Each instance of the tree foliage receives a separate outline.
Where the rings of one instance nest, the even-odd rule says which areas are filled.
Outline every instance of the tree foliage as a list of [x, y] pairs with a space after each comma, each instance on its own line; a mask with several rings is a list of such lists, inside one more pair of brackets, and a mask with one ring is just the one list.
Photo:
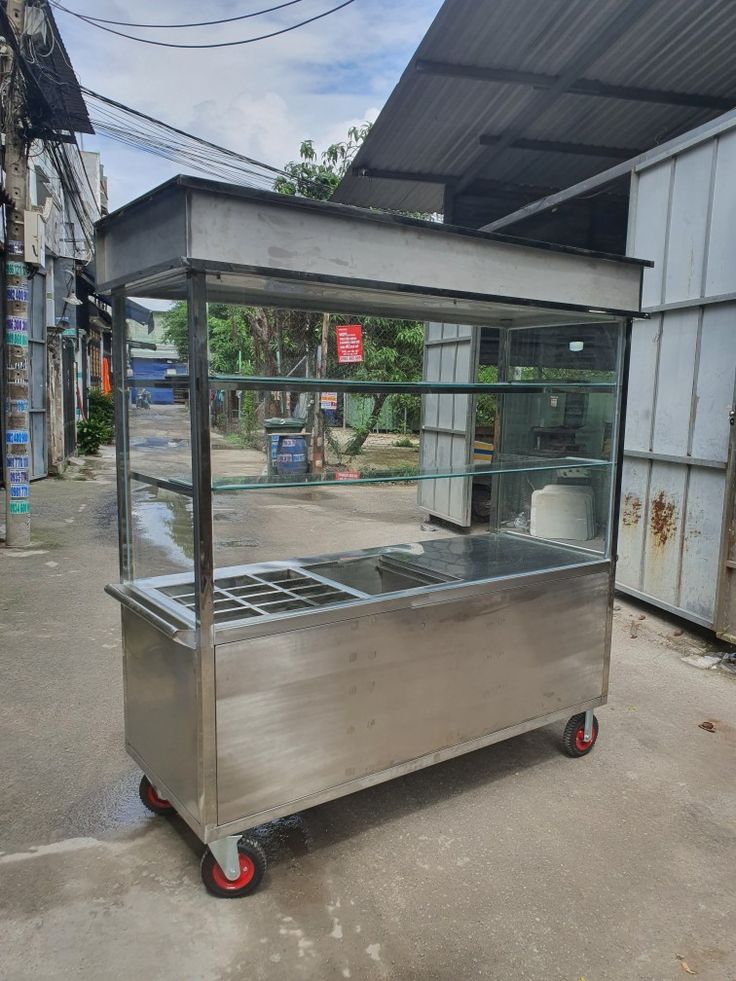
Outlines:
[[[304, 358], [307, 374], [315, 374], [317, 349], [321, 338], [322, 314], [302, 311], [230, 306], [225, 304], [208, 304], [208, 319], [211, 369], [223, 373], [252, 373], [269, 376], [290, 371]], [[350, 377], [365, 380], [417, 381], [421, 379], [424, 323], [360, 315], [360, 311], [331, 317], [327, 376], [339, 376], [345, 368], [336, 359], [334, 325], [342, 323], [360, 323], [363, 327], [363, 363], [350, 366]], [[328, 200], [348, 170], [356, 153], [370, 130], [370, 123], [350, 128], [345, 141], [334, 143], [319, 153], [311, 140], [304, 140], [300, 146], [299, 159], [290, 161], [284, 168], [286, 175], [276, 178], [274, 189], [282, 194]], [[187, 360], [187, 308], [184, 302], [175, 304], [164, 316], [165, 338], [175, 344], [182, 360]], [[346, 449], [347, 456], [357, 454], [371, 431], [376, 427], [387, 396], [379, 394], [374, 397], [371, 413], [364, 426], [354, 432]], [[400, 396], [402, 407], [414, 414], [418, 407], [418, 396]], [[264, 406], [265, 414], [274, 414], [278, 406]]]
[[[411, 382], [421, 380], [424, 337], [424, 323], [416, 321], [397, 320], [368, 316], [360, 319], [363, 329], [363, 362], [356, 365], [352, 376], [358, 380], [379, 381], [388, 379], [400, 382]], [[387, 397], [385, 393], [377, 393], [373, 398], [372, 409], [363, 426], [355, 430], [347, 445], [345, 452], [349, 457], [359, 453], [370, 432], [376, 428]], [[396, 401], [411, 414], [418, 411], [418, 396], [394, 396]], [[355, 323], [355, 318], [338, 317], [337, 323]], [[336, 373], [340, 373], [338, 364]]]
[[[212, 303], [208, 305], [208, 324], [210, 364], [213, 371], [226, 374], [249, 373], [254, 370], [254, 349], [252, 324], [257, 312], [251, 308]], [[188, 331], [186, 302], [180, 301], [164, 314], [164, 335], [167, 341], [174, 344], [181, 360], [188, 361]]]
[[288, 176], [279, 176], [274, 183], [274, 189], [283, 194], [308, 197], [323, 200], [330, 199], [340, 181], [347, 171], [355, 155], [371, 128], [370, 122], [349, 128], [347, 140], [329, 145], [321, 154], [316, 151], [312, 140], [305, 140], [301, 143], [299, 160], [292, 160], [283, 167]]

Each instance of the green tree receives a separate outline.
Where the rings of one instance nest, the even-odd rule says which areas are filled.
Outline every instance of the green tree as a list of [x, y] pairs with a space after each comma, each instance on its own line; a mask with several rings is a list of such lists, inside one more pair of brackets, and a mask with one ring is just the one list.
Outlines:
[[[321, 337], [322, 315], [302, 311], [228, 306], [224, 304], [208, 304], [208, 318], [211, 368], [216, 372], [237, 373], [239, 363], [244, 374], [275, 375], [279, 364], [292, 366], [303, 357], [307, 357], [307, 374], [314, 375], [317, 349]], [[355, 367], [352, 377], [364, 380], [416, 381], [421, 379], [424, 324], [416, 321], [399, 321], [353, 314], [332, 316], [327, 373], [333, 376], [342, 370], [335, 357], [334, 326], [338, 323], [362, 323], [365, 361]], [[332, 144], [319, 154], [312, 140], [302, 141], [299, 159], [285, 164], [286, 175], [276, 178], [274, 189], [282, 194], [328, 200], [349, 168], [356, 153], [370, 130], [369, 123], [349, 129], [346, 141]], [[164, 318], [167, 340], [175, 344], [181, 358], [187, 360], [187, 309], [185, 303], [176, 303]], [[349, 456], [359, 453], [370, 432], [376, 427], [387, 396], [380, 393], [374, 397], [371, 413], [364, 426], [354, 432], [345, 451]], [[416, 396], [401, 396], [410, 412], [419, 403]], [[279, 411], [276, 403], [266, 407], [266, 415]]]
[[274, 188], [277, 192], [289, 195], [301, 196], [324, 200], [331, 198], [340, 181], [347, 171], [354, 157], [370, 130], [371, 123], [350, 127], [346, 140], [329, 146], [320, 154], [316, 151], [312, 140], [304, 140], [300, 147], [300, 159], [288, 162], [283, 168], [288, 176], [279, 176], [274, 183]]
[[[214, 372], [228, 374], [248, 374], [254, 370], [254, 349], [252, 323], [256, 316], [256, 311], [250, 308], [214, 303], [208, 305], [208, 327], [210, 366]], [[186, 301], [179, 301], [163, 316], [165, 340], [175, 345], [180, 358], [184, 361], [188, 361], [188, 330]]]
[[[424, 323], [364, 316], [356, 312], [347, 316], [341, 315], [332, 318], [328, 374], [334, 377], [341, 368], [336, 361], [334, 350], [334, 326], [339, 323], [361, 323], [363, 327], [363, 362], [357, 366], [353, 377], [363, 380], [417, 381], [421, 379], [424, 332]], [[274, 187], [281, 193], [328, 200], [349, 168], [355, 155], [370, 131], [370, 123], [349, 129], [346, 141], [330, 145], [319, 155], [312, 140], [305, 140], [300, 146], [300, 159], [287, 164], [284, 169], [289, 176], [277, 178]], [[373, 399], [370, 415], [362, 427], [355, 430], [345, 449], [346, 456], [358, 454], [371, 431], [376, 428], [387, 396], [378, 392]], [[321, 321], [321, 316], [303, 324], [304, 339], [316, 346]], [[404, 397], [410, 410], [418, 400], [415, 396]]]
[[[421, 381], [424, 337], [424, 323], [416, 321], [396, 320], [369, 316], [361, 318], [343, 316], [336, 318], [337, 323], [361, 323], [363, 328], [363, 362], [356, 365], [353, 377], [358, 380], [375, 381], [390, 380], [400, 382]], [[345, 449], [346, 456], [354, 456], [359, 452], [372, 430], [376, 428], [387, 397], [387, 393], [377, 393], [373, 398], [371, 411], [363, 426], [355, 430]], [[406, 408], [414, 408], [410, 400], [418, 400], [415, 396], [404, 397]], [[329, 367], [338, 374], [340, 366], [335, 363], [333, 353]]]

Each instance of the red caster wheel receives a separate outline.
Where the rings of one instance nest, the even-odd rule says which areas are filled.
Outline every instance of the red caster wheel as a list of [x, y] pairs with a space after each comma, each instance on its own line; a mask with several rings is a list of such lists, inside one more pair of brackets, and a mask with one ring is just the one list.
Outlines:
[[593, 726], [590, 738], [586, 741], [584, 732], [585, 712], [572, 716], [565, 727], [563, 738], [563, 749], [568, 756], [577, 758], [587, 755], [593, 748], [598, 737], [599, 725], [597, 718], [593, 716]]
[[260, 844], [252, 839], [242, 838], [238, 843], [238, 858], [240, 866], [240, 875], [234, 880], [228, 879], [209, 848], [204, 853], [201, 863], [201, 874], [204, 885], [209, 893], [220, 898], [237, 898], [251, 894], [257, 889], [265, 873], [267, 862], [265, 853]]
[[139, 795], [142, 802], [147, 809], [158, 815], [169, 815], [175, 813], [175, 810], [168, 800], [160, 797], [157, 793], [153, 785], [144, 774], [140, 782], [139, 789]]

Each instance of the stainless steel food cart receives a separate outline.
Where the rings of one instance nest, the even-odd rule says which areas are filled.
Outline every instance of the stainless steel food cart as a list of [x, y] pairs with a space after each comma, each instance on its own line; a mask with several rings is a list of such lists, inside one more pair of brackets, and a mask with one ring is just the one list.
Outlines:
[[[271, 820], [560, 720], [568, 720], [562, 745], [572, 757], [589, 753], [599, 730], [592, 711], [607, 698], [621, 431], [631, 318], [639, 312], [642, 262], [467, 230], [180, 176], [100, 221], [97, 228], [98, 288], [112, 293], [121, 583], [107, 588], [122, 606], [126, 747], [143, 771], [141, 798], [154, 812], [176, 811], [207, 846], [201, 868], [206, 887], [217, 896], [238, 896], [254, 890], [266, 868], [263, 851], [245, 832]], [[443, 381], [427, 362], [423, 381], [370, 378], [360, 363], [336, 378], [216, 374], [208, 352], [208, 302], [315, 311], [342, 311], [429, 323], [425, 361], [443, 338], [493, 330], [498, 352], [498, 381], [489, 384]], [[250, 463], [243, 473], [219, 472], [210, 424], [212, 391], [303, 392], [409, 393], [422, 400], [423, 449], [414, 469], [354, 469], [282, 476]], [[342, 495], [358, 490], [363, 515], [390, 499], [418, 509], [416, 487], [450, 493], [480, 473], [493, 481], [492, 518], [469, 534], [420, 522], [408, 540], [391, 541], [354, 515], [339, 518]], [[170, 378], [135, 378], [127, 365], [126, 303], [128, 297], [155, 297], [187, 304], [188, 369]], [[274, 517], [296, 520], [292, 552], [230, 562], [219, 528], [223, 521], [258, 524], [254, 541], [235, 540], [242, 550], [272, 533]], [[475, 463], [463, 450], [461, 421], [474, 400], [491, 392], [497, 399], [500, 422], [493, 459]], [[172, 431], [151, 432], [152, 414], [137, 411], [130, 391], [140, 385], [175, 387]], [[561, 404], [575, 408], [570, 444], [539, 447], [539, 427], [555, 428]], [[326, 549], [313, 541], [328, 515], [346, 529], [342, 547]], [[177, 540], [157, 554], [164, 533]]]

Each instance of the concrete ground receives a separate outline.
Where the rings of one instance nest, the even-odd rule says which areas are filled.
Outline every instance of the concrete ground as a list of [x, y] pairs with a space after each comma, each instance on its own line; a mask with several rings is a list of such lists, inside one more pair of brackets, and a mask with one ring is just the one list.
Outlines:
[[[138, 770], [124, 753], [118, 609], [101, 588], [116, 577], [117, 555], [114, 490], [110, 458], [33, 486], [34, 544], [27, 552], [0, 551], [0, 659], [2, 703], [0, 718], [4, 792], [0, 798], [0, 979], [168, 979], [175, 981], [386, 979], [393, 981], [517, 981], [677, 981], [693, 976], [712, 981], [736, 981], [733, 927], [736, 910], [736, 780], [736, 681], [719, 670], [697, 670], [681, 656], [706, 649], [708, 642], [647, 609], [619, 601], [615, 624], [610, 703], [599, 711], [602, 735], [594, 752], [581, 761], [560, 754], [561, 725], [549, 727], [311, 810], [264, 828], [262, 838], [272, 863], [261, 889], [250, 898], [229, 902], [208, 897], [199, 880], [200, 846], [180, 821], [149, 816], [137, 799]], [[328, 549], [330, 532], [315, 519], [315, 533]], [[389, 527], [395, 529], [390, 496], [383, 499]], [[714, 733], [698, 727], [706, 719], [715, 725]]]

